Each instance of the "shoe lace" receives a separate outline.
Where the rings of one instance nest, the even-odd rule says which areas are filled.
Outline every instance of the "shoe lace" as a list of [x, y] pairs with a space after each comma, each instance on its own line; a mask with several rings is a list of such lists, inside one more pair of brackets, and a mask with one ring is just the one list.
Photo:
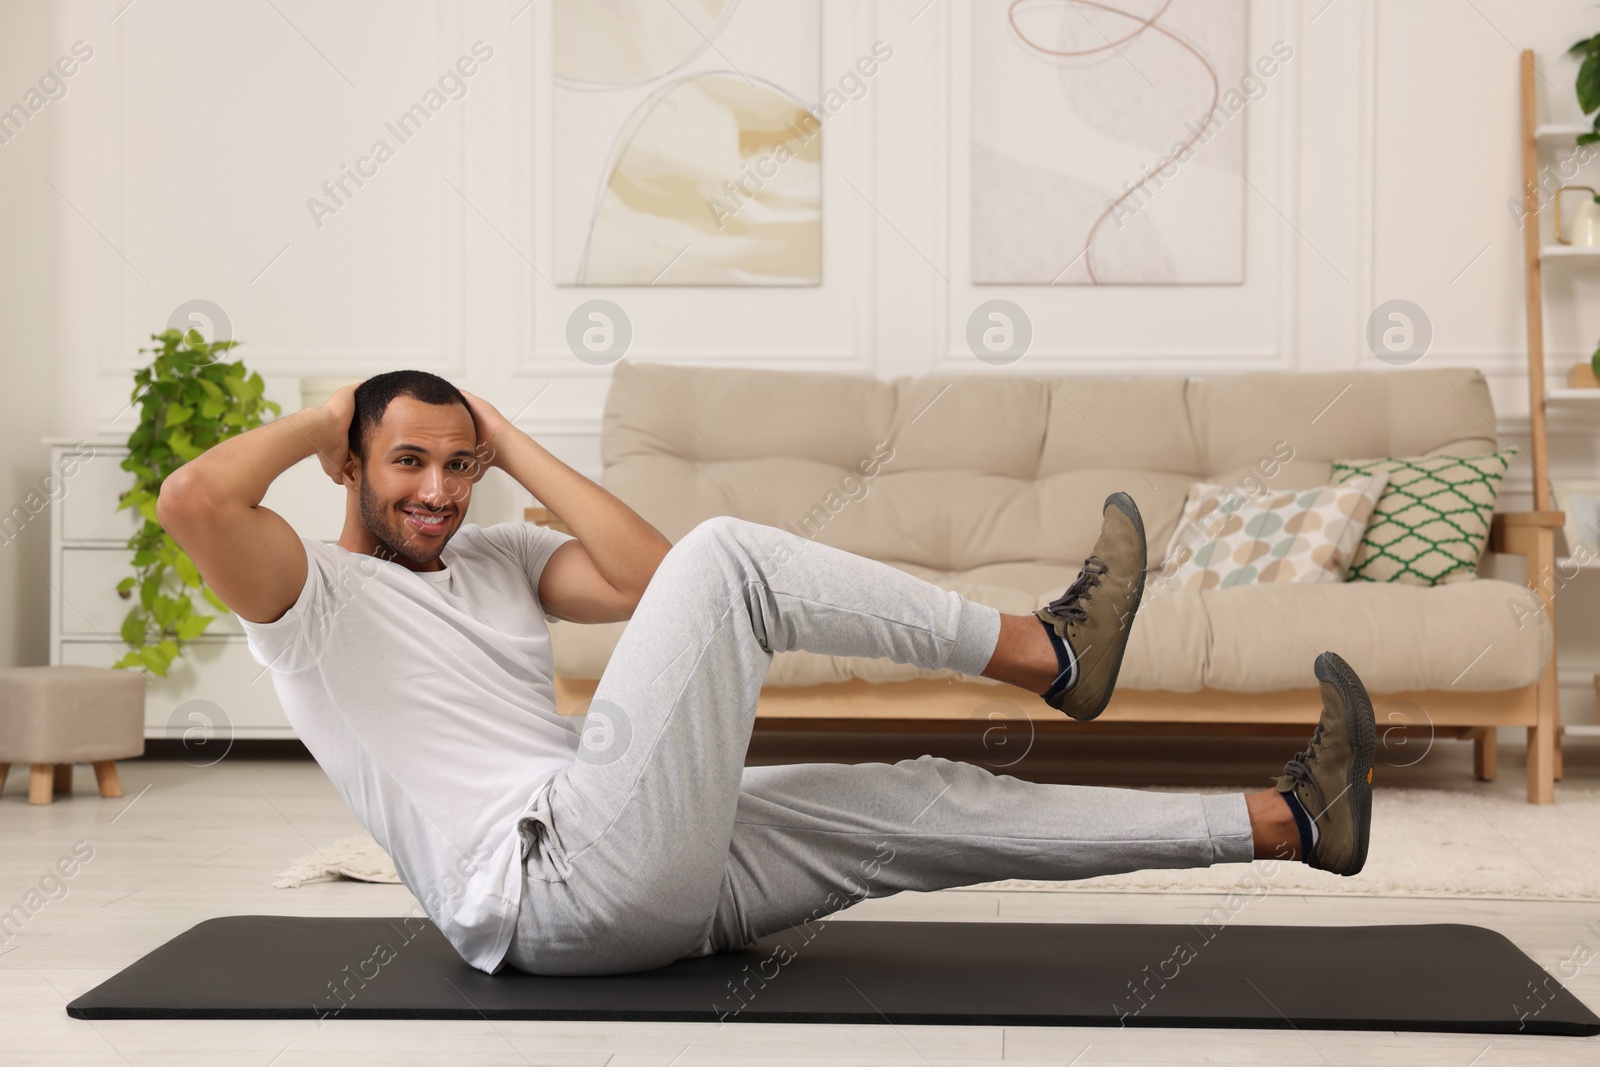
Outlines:
[[1093, 599], [1091, 589], [1100, 585], [1103, 577], [1110, 568], [1097, 556], [1092, 555], [1086, 559], [1082, 570], [1061, 596], [1048, 605], [1048, 610], [1055, 615], [1081, 623], [1087, 619], [1087, 610], [1084, 604]]
[[1284, 775], [1297, 784], [1302, 783], [1308, 784], [1316, 802], [1316, 810], [1308, 812], [1314, 819], [1328, 807], [1323, 792], [1309, 765], [1314, 758], [1324, 725], [1319, 721], [1306, 748], [1291, 758], [1284, 767]]

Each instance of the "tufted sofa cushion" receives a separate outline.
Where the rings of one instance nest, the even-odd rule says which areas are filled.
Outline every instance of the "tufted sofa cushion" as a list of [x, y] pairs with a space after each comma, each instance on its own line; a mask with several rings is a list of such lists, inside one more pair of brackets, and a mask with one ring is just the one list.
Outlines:
[[[1473, 368], [1298, 373], [1258, 372], [1225, 376], [1035, 377], [995, 374], [878, 378], [862, 375], [633, 363], [616, 363], [602, 422], [603, 485], [675, 543], [702, 520], [725, 513], [776, 527], [887, 563], [1008, 613], [1029, 613], [1060, 594], [1094, 546], [1104, 496], [1125, 489], [1142, 510], [1154, 566], [1173, 535], [1191, 481], [1297, 489], [1328, 483], [1334, 459], [1489, 452], [1497, 442], [1487, 381]], [[1432, 590], [1368, 583], [1206, 590], [1148, 589], [1119, 680], [1131, 690], [1270, 692], [1311, 685], [1310, 660], [1322, 649], [1339, 650], [1375, 692], [1436, 688], [1495, 690], [1534, 684], [1550, 654], [1553, 634], [1533, 592], [1516, 583], [1483, 578]], [[938, 677], [932, 672], [885, 661], [787, 652], [776, 654], [767, 685]], [[597, 679], [626, 623], [592, 626], [551, 624], [557, 674]]]

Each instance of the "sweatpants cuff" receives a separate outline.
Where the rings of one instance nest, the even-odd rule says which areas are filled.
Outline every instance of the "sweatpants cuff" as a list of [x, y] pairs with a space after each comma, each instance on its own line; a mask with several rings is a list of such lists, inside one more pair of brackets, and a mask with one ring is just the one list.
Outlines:
[[1243, 792], [1234, 794], [1201, 796], [1201, 801], [1213, 848], [1212, 863], [1249, 862], [1254, 858], [1254, 844], [1248, 809]]
[[961, 612], [955, 641], [945, 666], [966, 675], [980, 676], [989, 663], [997, 646], [1001, 628], [1001, 612], [997, 609], [960, 597]]

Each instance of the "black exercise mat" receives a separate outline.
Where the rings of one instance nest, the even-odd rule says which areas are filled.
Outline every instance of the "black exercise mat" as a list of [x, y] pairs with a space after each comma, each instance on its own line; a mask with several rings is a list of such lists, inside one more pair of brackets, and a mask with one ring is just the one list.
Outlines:
[[433, 924], [417, 919], [232, 916], [203, 921], [74, 1001], [66, 1009], [73, 1018], [404, 1018], [1309, 1028], [1600, 1035], [1600, 1019], [1506, 938], [1485, 928], [1455, 924], [1338, 927], [967, 922], [822, 921], [769, 936], [746, 950], [678, 962], [656, 971], [617, 976], [568, 978], [534, 976], [507, 968], [493, 977], [466, 965]]

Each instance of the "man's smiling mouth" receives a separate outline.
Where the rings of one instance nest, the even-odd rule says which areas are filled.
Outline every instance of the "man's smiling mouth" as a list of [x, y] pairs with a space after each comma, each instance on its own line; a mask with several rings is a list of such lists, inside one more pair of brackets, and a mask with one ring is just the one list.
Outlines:
[[434, 512], [423, 508], [406, 507], [402, 508], [411, 527], [424, 534], [436, 534], [444, 530], [452, 513], [451, 511]]

